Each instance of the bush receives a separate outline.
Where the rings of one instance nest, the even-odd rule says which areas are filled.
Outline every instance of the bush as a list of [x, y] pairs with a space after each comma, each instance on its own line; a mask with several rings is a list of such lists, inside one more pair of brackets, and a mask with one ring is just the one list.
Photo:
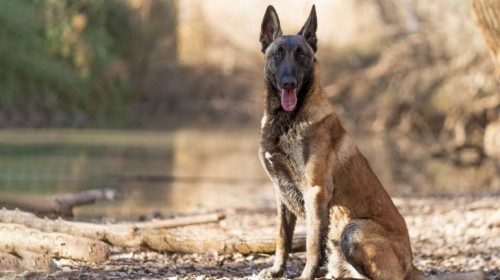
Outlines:
[[85, 120], [98, 120], [113, 117], [122, 118], [126, 109], [126, 105], [133, 101], [133, 91], [132, 84], [129, 80], [126, 59], [129, 51], [126, 47], [134, 37], [134, 30], [130, 21], [132, 12], [125, 2], [116, 0], [98, 1], [90, 0], [74, 1], [68, 0], [48, 1], [27, 0], [23, 1], [0, 1], [0, 69], [0, 113], [3, 120], [12, 123], [18, 121], [35, 125], [40, 122], [71, 124]]

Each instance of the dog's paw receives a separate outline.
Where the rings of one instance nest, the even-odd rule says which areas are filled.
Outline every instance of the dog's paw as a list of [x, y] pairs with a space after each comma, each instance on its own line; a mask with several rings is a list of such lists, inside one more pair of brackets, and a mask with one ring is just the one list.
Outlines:
[[292, 278], [295, 280], [307, 280], [316, 279], [313, 277], [311, 277], [308, 275], [301, 274], [299, 277]]
[[305, 269], [304, 270], [300, 276], [293, 279], [298, 280], [311, 280], [316, 279], [317, 273], [313, 271], [309, 271]]
[[280, 267], [276, 267], [274, 266], [262, 270], [258, 275], [259, 278], [262, 279], [268, 279], [277, 278], [283, 276], [284, 271], [285, 270]]

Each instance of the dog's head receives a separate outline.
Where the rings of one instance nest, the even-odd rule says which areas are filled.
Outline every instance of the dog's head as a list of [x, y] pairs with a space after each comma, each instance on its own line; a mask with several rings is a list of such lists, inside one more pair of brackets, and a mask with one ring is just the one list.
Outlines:
[[297, 35], [282, 35], [279, 19], [275, 9], [270, 4], [266, 11], [262, 23], [260, 37], [263, 52], [266, 58], [265, 69], [264, 67], [266, 82], [271, 94], [279, 95], [281, 106], [286, 112], [293, 112], [298, 106], [307, 93], [311, 85], [314, 73], [315, 53], [317, 49], [317, 39], [316, 37], [317, 21], [315, 8], [314, 4], [306, 22]]

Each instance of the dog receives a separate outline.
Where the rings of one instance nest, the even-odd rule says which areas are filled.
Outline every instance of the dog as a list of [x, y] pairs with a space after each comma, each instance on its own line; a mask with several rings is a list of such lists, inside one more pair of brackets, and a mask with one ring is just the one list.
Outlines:
[[259, 157], [264, 168], [275, 186], [277, 202], [277, 232], [275, 265], [260, 272], [260, 278], [275, 278], [283, 275], [287, 258], [292, 246], [293, 231], [298, 217], [305, 218], [307, 231], [306, 244], [307, 260], [300, 279], [312, 279], [316, 277], [320, 267], [327, 261], [328, 274], [336, 279], [410, 280], [423, 279], [484, 279], [482, 272], [427, 277], [412, 264], [412, 253], [406, 223], [370, 166], [340, 122], [320, 85], [320, 71], [315, 55], [317, 48], [317, 19], [314, 5], [307, 20], [297, 35], [282, 35], [279, 18], [273, 6], [268, 6], [261, 25], [260, 41], [265, 58], [264, 74], [266, 88], [260, 140]]

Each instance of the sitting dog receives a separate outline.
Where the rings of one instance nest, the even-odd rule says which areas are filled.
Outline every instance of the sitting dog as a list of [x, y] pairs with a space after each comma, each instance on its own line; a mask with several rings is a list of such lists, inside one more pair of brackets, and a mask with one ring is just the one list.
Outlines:
[[297, 217], [305, 218], [307, 230], [306, 246], [307, 258], [305, 267], [300, 278], [309, 279], [316, 277], [319, 268], [327, 256], [329, 274], [336, 279], [410, 280], [421, 279], [484, 279], [483, 272], [427, 277], [412, 264], [412, 254], [407, 227], [404, 220], [368, 163], [340, 122], [320, 85], [320, 73], [315, 54], [317, 50], [317, 19], [314, 5], [306, 22], [297, 35], [282, 35], [279, 19], [274, 7], [269, 6], [265, 13], [261, 28], [260, 40], [265, 58], [265, 107], [261, 125], [259, 157], [275, 187], [277, 199], [278, 221], [276, 256], [273, 266], [262, 271], [259, 276], [266, 278], [281, 276], [284, 272], [287, 257], [291, 249], [293, 233]]

